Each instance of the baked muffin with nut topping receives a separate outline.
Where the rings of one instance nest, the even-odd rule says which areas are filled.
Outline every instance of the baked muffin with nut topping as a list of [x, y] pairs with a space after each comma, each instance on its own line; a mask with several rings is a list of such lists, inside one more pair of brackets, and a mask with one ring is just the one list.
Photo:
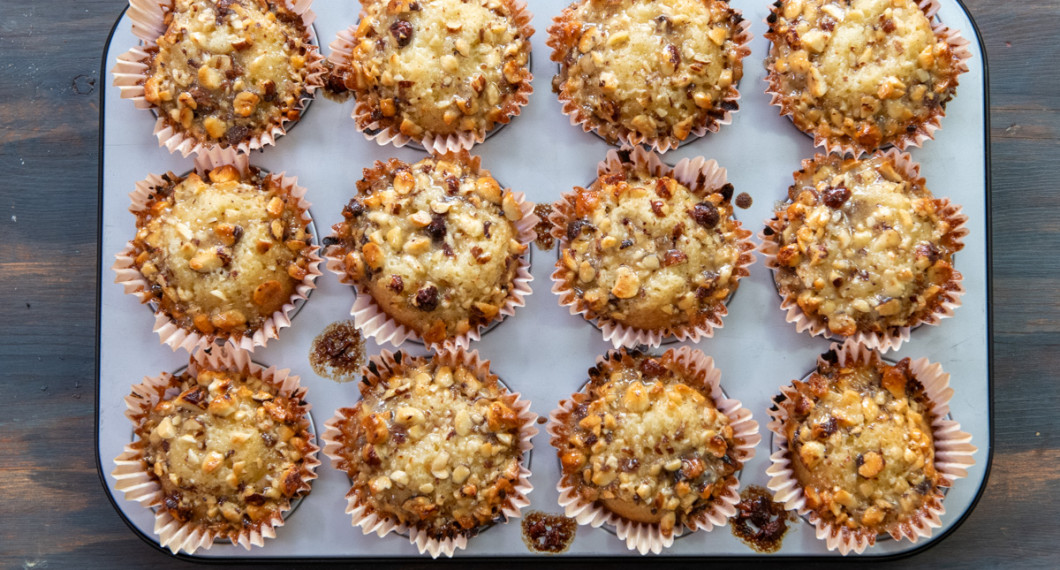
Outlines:
[[963, 247], [965, 217], [947, 200], [934, 198], [909, 155], [892, 151], [855, 159], [823, 154], [803, 162], [803, 168], [795, 172], [787, 203], [779, 206], [765, 233], [763, 244], [785, 307], [803, 314], [796, 319], [800, 331], [809, 327], [812, 333], [843, 337], [862, 335], [883, 346], [908, 335], [908, 328], [950, 315], [961, 292], [961, 275], [953, 266], [954, 254]]
[[565, 113], [587, 130], [592, 129], [611, 144], [647, 144], [662, 152], [676, 147], [683, 141], [718, 129], [738, 107], [737, 85], [742, 76], [742, 58], [749, 54], [749, 32], [740, 12], [722, 0], [579, 0], [563, 11], [549, 30], [548, 45], [553, 48], [552, 60], [559, 63], [559, 73], [553, 78], [553, 89], [558, 93]]
[[782, 114], [790, 115], [795, 125], [830, 151], [842, 150], [856, 155], [889, 145], [899, 147], [918, 146], [937, 129], [946, 104], [955, 94], [960, 72], [967, 71], [965, 41], [955, 32], [929, 20], [939, 6], [933, 0], [853, 0], [783, 0], [775, 4], [768, 19], [771, 48], [767, 61], [769, 89]]
[[[612, 352], [589, 372], [589, 383], [553, 413], [549, 430], [562, 467], [561, 503], [572, 500], [579, 504], [593, 505], [624, 520], [646, 525], [672, 540], [675, 530], [684, 527], [713, 526], [701, 516], [714, 508], [722, 518], [735, 510], [721, 500], [722, 494], [734, 493], [737, 472], [746, 456], [741, 447], [747, 434], [735, 433], [734, 424], [743, 432], [745, 419], [729, 418], [711, 393], [717, 378], [711, 364], [698, 368], [688, 357], [692, 350], [670, 351], [659, 357], [624, 350]], [[752, 446], [759, 440], [753, 435], [748, 443]]]
[[724, 172], [714, 163], [697, 159], [698, 169], [686, 160], [671, 169], [646, 152], [637, 149], [626, 159], [614, 152], [602, 165], [598, 178], [587, 188], [578, 187], [563, 197], [552, 217], [554, 234], [560, 241], [560, 257], [552, 278], [559, 283], [561, 302], [582, 311], [585, 317], [654, 335], [651, 340], [640, 338], [617, 344], [658, 344], [664, 336], [690, 337], [709, 336], [727, 312], [725, 304], [752, 262], [750, 235], [733, 216], [732, 198], [733, 186], [724, 181]]
[[[138, 228], [126, 254], [131, 260], [142, 281], [132, 289], [145, 302], [153, 303], [158, 313], [169, 318], [177, 328], [198, 336], [205, 345], [219, 338], [247, 348], [264, 344], [267, 338], [276, 336], [276, 327], [286, 325], [286, 314], [319, 272], [314, 268], [317, 259], [308, 229], [307, 205], [301, 198], [302, 191], [280, 175], [267, 175], [252, 167], [242, 171], [229, 163], [205, 172], [193, 172], [183, 177], [166, 174], [140, 198], [144, 202], [133, 208]], [[277, 325], [277, 314], [283, 315], [284, 324]]]
[[390, 140], [398, 136], [404, 141], [412, 140], [438, 152], [466, 149], [483, 140], [488, 130], [510, 121], [527, 102], [530, 91], [530, 16], [523, 3], [513, 0], [386, 0], [365, 2], [360, 22], [332, 46], [342, 56], [331, 60], [338, 66], [335, 72], [358, 99], [354, 116], [361, 131], [383, 131]]
[[355, 523], [365, 527], [365, 533], [376, 530], [374, 521], [385, 521], [385, 530], [410, 529], [410, 539], [433, 543], [432, 554], [464, 547], [466, 540], [493, 523], [508, 518], [525, 505], [529, 471], [522, 467], [523, 456], [535, 431], [532, 425], [535, 415], [527, 411], [528, 405], [506, 390], [477, 354], [444, 352], [430, 358], [386, 353], [372, 360], [361, 388], [362, 400], [353, 408], [341, 408], [328, 424], [325, 449], [338, 469], [346, 471], [353, 484], [347, 496]]
[[318, 84], [320, 55], [310, 41], [309, 29], [302, 16], [282, 1], [239, 0], [218, 2], [203, 0], [172, 0], [171, 9], [164, 14], [165, 33], [147, 50], [150, 56], [143, 86], [145, 100], [157, 109], [159, 117], [169, 126], [206, 147], [238, 148], [244, 152], [262, 145], [262, 138], [281, 132], [284, 122], [297, 120], [304, 106], [304, 100]]
[[842, 366], [831, 360], [819, 360], [817, 369], [807, 380], [793, 382], [793, 391], [780, 404], [787, 411], [782, 427], [795, 478], [805, 497], [806, 506], [834, 526], [867, 531], [873, 535], [889, 531], [916, 514], [925, 505], [938, 502], [941, 488], [950, 484], [935, 468], [932, 407], [915, 375], [911, 372], [909, 357], [891, 365], [874, 354], [868, 361], [848, 362]]
[[289, 509], [291, 500], [308, 492], [317, 449], [308, 430], [307, 405], [302, 400], [304, 388], [291, 393], [263, 377], [260, 370], [216, 368], [200, 365], [193, 370], [169, 377], [167, 383], [153, 385], [158, 402], [135, 417], [137, 441], [130, 447], [140, 451], [143, 467], [160, 489], [160, 507], [181, 526], [248, 546], [253, 542], [260, 544], [262, 528], [283, 525], [281, 514]]
[[[459, 342], [466, 344], [469, 333], [476, 336], [485, 325], [500, 319], [521, 301], [527, 275], [522, 257], [533, 237], [532, 205], [524, 203], [521, 195], [502, 188], [495, 179], [465, 152], [428, 157], [410, 165], [395, 158], [365, 170], [363, 179], [357, 182], [358, 194], [343, 210], [343, 221], [335, 226], [328, 255], [334, 261], [328, 265], [358, 287], [359, 295], [370, 296], [382, 313], [430, 345]], [[355, 311], [359, 326], [372, 319]]]

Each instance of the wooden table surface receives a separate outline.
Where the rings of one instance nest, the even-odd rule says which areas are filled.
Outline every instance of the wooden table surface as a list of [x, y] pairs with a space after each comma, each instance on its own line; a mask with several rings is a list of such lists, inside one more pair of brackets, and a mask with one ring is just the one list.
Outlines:
[[[107, 34], [125, 4], [120, 0], [2, 0], [0, 14], [0, 171], [6, 180], [0, 193], [0, 401], [5, 403], [0, 414], [0, 567], [25, 568], [189, 566], [143, 543], [124, 524], [108, 502], [97, 473], [93, 440], [97, 242], [99, 98], [110, 78], [101, 75], [100, 60]], [[1044, 0], [1009, 2], [967, 0], [967, 4], [980, 29], [989, 57], [991, 120], [994, 337], [994, 456], [989, 482], [979, 504], [962, 526], [938, 545], [914, 557], [888, 564], [945, 567], [1060, 567], [1060, 398], [1060, 316], [1058, 250], [1060, 243], [1060, 64], [1060, 2]]]

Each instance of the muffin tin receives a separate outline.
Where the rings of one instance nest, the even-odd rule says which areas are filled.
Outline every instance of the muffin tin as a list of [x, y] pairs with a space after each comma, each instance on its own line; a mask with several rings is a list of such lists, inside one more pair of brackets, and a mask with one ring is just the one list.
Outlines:
[[[967, 291], [954, 317], [913, 332], [911, 340], [886, 358], [926, 357], [944, 366], [955, 392], [950, 411], [979, 449], [967, 479], [959, 480], [947, 495], [942, 528], [922, 542], [882, 540], [860, 557], [879, 558], [914, 552], [945, 538], [974, 507], [989, 471], [992, 431], [990, 305], [989, 173], [986, 62], [975, 26], [959, 0], [941, 0], [940, 18], [971, 41], [972, 58], [935, 140], [911, 151], [933, 193], [962, 205], [970, 232], [956, 261]], [[151, 510], [122, 499], [109, 472], [130, 435], [123, 398], [140, 379], [187, 364], [188, 354], [161, 345], [152, 330], [153, 316], [113, 283], [112, 261], [135, 230], [127, 193], [149, 173], [186, 172], [193, 163], [160, 147], [152, 133], [154, 118], [121, 100], [108, 75], [116, 57], [137, 42], [123, 13], [111, 33], [102, 64], [101, 117], [97, 398], [97, 449], [101, 480], [119, 513], [135, 533], [157, 547]], [[830, 342], [798, 333], [784, 319], [770, 272], [759, 255], [731, 302], [722, 330], [694, 345], [715, 360], [726, 393], [742, 401], [762, 427], [763, 439], [740, 475], [741, 486], [765, 486], [770, 455], [766, 410], [782, 386], [814, 369], [816, 356], [828, 350]], [[736, 214], [756, 234], [786, 191], [802, 159], [814, 155], [813, 143], [769, 104], [762, 62], [769, 46], [763, 36], [769, 3], [732, 0], [751, 23], [752, 53], [745, 61], [740, 104], [731, 124], [662, 156], [667, 163], [696, 155], [719, 161], [738, 193], [747, 192], [755, 202]], [[569, 123], [549, 85], [556, 66], [549, 61], [545, 30], [568, 0], [534, 0], [534, 93], [520, 117], [472, 150], [495, 175], [534, 202], [549, 202], [592, 177], [610, 146]], [[586, 381], [588, 368], [611, 347], [592, 324], [569, 314], [550, 291], [554, 254], [534, 255], [532, 290], [525, 306], [470, 347], [492, 362], [491, 369], [532, 403], [532, 410], [544, 417]], [[392, 156], [415, 162], [423, 151], [378, 145], [357, 132], [351, 115], [353, 100], [340, 104], [318, 97], [298, 126], [273, 146], [250, 155], [253, 165], [299, 177], [321, 233], [339, 221], [363, 168]], [[344, 512], [348, 479], [323, 458], [312, 491], [267, 545], [249, 551], [223, 542], [194, 555], [195, 560], [263, 560], [422, 558], [402, 537], [363, 535]], [[327, 271], [288, 329], [252, 357], [256, 362], [291, 369], [308, 391], [317, 432], [337, 408], [351, 405], [359, 398], [356, 383], [342, 384], [314, 375], [308, 357], [312, 340], [330, 323], [348, 319], [353, 292]], [[728, 526], [681, 536], [662, 557], [762, 557], [732, 535]], [[560, 470], [543, 429], [536, 437], [529, 510], [561, 515], [556, 488]], [[457, 557], [535, 557], [522, 540], [519, 518], [484, 530]], [[580, 526], [566, 556], [639, 556], [606, 530]], [[357, 19], [358, 4], [333, 0], [315, 0], [316, 32], [324, 45]], [[786, 534], [779, 555], [840, 557], [814, 536], [812, 527], [799, 519]], [[406, 343], [400, 348], [415, 355], [426, 353], [421, 345]], [[382, 349], [369, 339], [365, 344], [370, 355]]]

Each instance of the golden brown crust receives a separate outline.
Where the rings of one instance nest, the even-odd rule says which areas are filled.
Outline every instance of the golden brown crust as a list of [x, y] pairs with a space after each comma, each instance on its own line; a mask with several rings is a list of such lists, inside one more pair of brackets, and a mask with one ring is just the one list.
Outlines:
[[967, 68], [939, 27], [933, 27], [926, 13], [931, 2], [908, 0], [856, 0], [852, 3], [833, 0], [786, 0], [773, 7], [769, 17], [771, 49], [767, 62], [770, 90], [783, 114], [790, 114], [797, 128], [813, 135], [818, 144], [828, 143], [860, 154], [891, 144], [901, 149], [931, 135], [948, 102], [955, 94], [959, 74]]
[[751, 245], [746, 239], [750, 234], [732, 217], [732, 184], [710, 189], [704, 185], [690, 188], [676, 179], [673, 170], [666, 167], [656, 173], [647, 162], [633, 160], [600, 175], [588, 189], [578, 187], [559, 204], [560, 211], [553, 215], [553, 235], [560, 236], [560, 258], [555, 275], [575, 297], [578, 304], [586, 309], [586, 319], [605, 318], [636, 329], [662, 331], [664, 335], [719, 325], [725, 301], [736, 289], [740, 278], [747, 275]]
[[956, 215], [947, 200], [934, 199], [915, 167], [906, 168], [908, 157], [893, 152], [857, 159], [820, 155], [804, 162], [789, 190], [789, 202], [780, 206], [764, 238], [776, 244], [776, 259], [771, 261], [778, 289], [784, 298], [794, 301], [808, 318], [821, 322], [832, 335], [847, 336], [858, 334], [895, 335], [898, 329], [929, 321], [960, 292], [961, 275], [953, 267], [953, 255], [963, 247], [963, 216]]
[[526, 420], [520, 416], [514, 395], [509, 393], [488, 370], [453, 363], [438, 356], [430, 360], [398, 355], [398, 363], [373, 369], [361, 386], [362, 400], [356, 407], [339, 410], [335, 427], [338, 431], [337, 468], [345, 470], [354, 483], [350, 493], [368, 510], [363, 516], [376, 515], [422, 531], [431, 539], [440, 540], [471, 536], [483, 527], [499, 519], [520, 485], [521, 442]]
[[487, 170], [480, 169], [478, 159], [463, 153], [432, 156], [410, 165], [395, 159], [364, 170], [364, 178], [357, 183], [359, 193], [343, 210], [344, 221], [334, 226], [336, 244], [329, 254], [342, 258], [342, 269], [361, 291], [372, 296], [383, 311], [399, 323], [415, 331], [427, 344], [439, 344], [501, 318], [501, 311], [513, 291], [521, 257], [529, 244], [521, 242], [517, 224], [524, 216], [518, 200], [510, 190], [503, 190]]
[[676, 147], [691, 135], [715, 130], [738, 107], [736, 87], [742, 76], [742, 58], [750, 52], [744, 45], [748, 39], [740, 12], [719, 0], [582, 0], [565, 9], [550, 26], [548, 45], [553, 48], [552, 59], [561, 65], [552, 83], [564, 105], [564, 112], [596, 131], [608, 142], [653, 143], [662, 151]]
[[158, 403], [135, 416], [137, 441], [131, 447], [141, 449], [146, 472], [161, 488], [161, 507], [180, 523], [194, 525], [234, 542], [242, 535], [265, 526], [276, 526], [283, 512], [289, 509], [291, 499], [307, 492], [313, 475], [308, 468], [307, 457], [316, 451], [308, 427], [303, 388], [287, 397], [273, 384], [252, 373], [227, 370], [200, 369], [170, 378], [168, 385], [158, 385]]
[[310, 273], [309, 266], [314, 249], [300, 202], [276, 175], [265, 175], [252, 167], [245, 173], [230, 165], [216, 167], [204, 176], [194, 172], [182, 178], [169, 173], [163, 177], [164, 184], [154, 188], [143, 209], [136, 211], [137, 231], [130, 256], [146, 283], [143, 300], [157, 304], [157, 310], [186, 331], [196, 331], [211, 338], [234, 339], [255, 334], [273, 314], [287, 304]]
[[909, 358], [891, 366], [873, 353], [868, 362], [847, 362], [845, 367], [826, 360], [819, 361], [817, 370], [805, 381], [794, 381], [792, 394], [779, 404], [787, 412], [781, 429], [787, 438], [787, 450], [796, 480], [803, 491], [807, 506], [826, 522], [873, 536], [882, 532], [889, 532], [917, 517], [928, 506], [938, 506], [941, 495], [938, 489], [950, 484], [935, 468], [931, 405], [921, 385], [911, 372]]
[[677, 525], [687, 525], [689, 521], [712, 507], [724, 491], [735, 482], [734, 474], [741, 466], [730, 418], [716, 409], [708, 387], [691, 377], [692, 372], [675, 359], [673, 350], [657, 357], [621, 350], [591, 369], [589, 383], [572, 397], [573, 405], [555, 414], [552, 444], [557, 449], [563, 474], [562, 485], [571, 487], [585, 503], [598, 503], [606, 509], [631, 521], [659, 525], [664, 535], [671, 535]]
[[144, 98], [158, 109], [159, 117], [169, 126], [207, 146], [235, 147], [263, 134], [284, 122], [298, 119], [307, 93], [312, 62], [319, 58], [301, 16], [291, 11], [284, 2], [257, 0], [235, 0], [219, 2], [200, 0], [175, 0], [164, 21], [167, 30], [148, 51], [151, 55], [144, 85]]
[[508, 123], [527, 101], [532, 77], [529, 66], [531, 29], [525, 6], [513, 0], [385, 0], [365, 3], [364, 12], [353, 36], [351, 53], [346, 64], [336, 71], [346, 87], [355, 93], [359, 105], [369, 110], [356, 116], [360, 129], [392, 129], [418, 142], [428, 135], [468, 135], [480, 142], [495, 125]]

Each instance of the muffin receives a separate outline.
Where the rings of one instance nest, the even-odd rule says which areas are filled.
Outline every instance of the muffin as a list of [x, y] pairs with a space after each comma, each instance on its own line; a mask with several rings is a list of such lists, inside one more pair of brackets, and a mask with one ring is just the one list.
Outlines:
[[797, 128], [813, 136], [816, 146], [823, 146], [830, 152], [843, 152], [857, 155], [891, 145], [903, 150], [933, 137], [948, 101], [955, 95], [959, 74], [968, 70], [970, 54], [958, 32], [930, 21], [939, 7], [936, 0], [853, 0], [783, 0], [773, 6], [768, 20], [771, 49], [766, 61], [772, 104], [779, 106], [782, 115], [790, 115]]
[[244, 153], [271, 144], [286, 131], [285, 123], [298, 120], [314, 90], [322, 84], [323, 60], [309, 35], [314, 17], [308, 2], [292, 7], [281, 1], [238, 0], [219, 2], [204, 0], [169, 0], [160, 5], [140, 0], [131, 0], [134, 31], [146, 43], [146, 48], [137, 48], [120, 57], [114, 72], [123, 97], [135, 98], [139, 106], [152, 109], [158, 117], [155, 130], [160, 142], [172, 152], [179, 150], [184, 156], [213, 147], [234, 149]]
[[860, 553], [883, 533], [915, 542], [940, 525], [939, 516], [944, 513], [942, 488], [951, 486], [955, 478], [965, 477], [975, 449], [955, 421], [945, 419], [952, 390], [948, 388], [948, 376], [925, 359], [911, 361], [908, 357], [893, 365], [880, 359], [879, 354], [850, 341], [822, 356], [810, 377], [784, 388], [771, 412], [770, 428], [780, 441], [780, 450], [772, 456], [770, 489], [775, 492], [775, 500], [809, 518], [817, 528], [817, 537], [826, 539], [829, 550], [839, 549], [845, 556], [851, 549]]
[[522, 0], [374, 0], [364, 2], [359, 24], [345, 31], [331, 44], [334, 74], [357, 98], [353, 116], [360, 131], [380, 144], [392, 142], [399, 147], [412, 141], [435, 153], [464, 151], [485, 140], [487, 132], [517, 116], [531, 93], [530, 52], [531, 16]]
[[337, 469], [345, 471], [351, 481], [347, 511], [364, 533], [408, 532], [410, 541], [436, 558], [441, 552], [451, 557], [457, 549], [465, 549], [467, 540], [494, 523], [518, 516], [520, 509], [530, 503], [525, 496], [532, 488], [523, 458], [532, 447], [530, 439], [537, 433], [528, 403], [506, 389], [489, 370], [489, 361], [479, 361], [477, 352], [466, 353], [443, 351], [430, 358], [386, 353], [371, 359], [360, 388], [362, 400], [353, 408], [341, 408], [326, 424], [325, 451]]
[[564, 10], [550, 27], [548, 45], [553, 48], [551, 59], [560, 65], [552, 84], [570, 121], [587, 131], [594, 130], [611, 144], [648, 145], [661, 152], [676, 148], [681, 142], [715, 130], [731, 121], [731, 112], [738, 109], [738, 83], [743, 74], [742, 59], [749, 54], [749, 23], [724, 0], [579, 0]]
[[897, 349], [909, 336], [911, 328], [920, 324], [937, 324], [959, 305], [962, 275], [953, 267], [954, 254], [962, 248], [966, 217], [947, 199], [933, 198], [910, 155], [893, 150], [856, 159], [822, 154], [804, 162], [788, 192], [788, 202], [779, 204], [763, 235], [762, 250], [766, 255], [790, 322], [794, 322], [798, 330], [828, 337], [855, 337], [872, 348]]
[[720, 372], [713, 368], [713, 360], [693, 349], [682, 347], [657, 357], [636, 352], [612, 351], [589, 371], [589, 382], [553, 412], [548, 430], [561, 463], [560, 504], [582, 524], [612, 524], [631, 550], [661, 552], [683, 528], [711, 530], [715, 525], [724, 525], [739, 500], [736, 474], [753, 455], [753, 449], [759, 440], [757, 424], [739, 402], [725, 397], [719, 386]]
[[130, 210], [136, 217], [136, 235], [118, 256], [114, 268], [127, 293], [133, 293], [156, 310], [155, 330], [172, 349], [205, 347], [221, 340], [250, 351], [277, 336], [279, 329], [290, 325], [289, 315], [296, 300], [304, 300], [314, 285], [320, 259], [309, 231], [308, 203], [304, 199], [305, 190], [282, 174], [268, 174], [247, 165], [244, 159], [232, 163], [200, 161], [197, 170], [185, 175], [153, 175], [138, 184]]
[[358, 193], [342, 211], [343, 221], [333, 227], [334, 233], [328, 239], [328, 267], [338, 273], [342, 281], [357, 286], [358, 296], [352, 312], [357, 325], [369, 336], [398, 345], [410, 336], [432, 346], [468, 346], [469, 340], [476, 340], [485, 326], [511, 315], [529, 293], [528, 262], [523, 256], [534, 237], [537, 220], [531, 204], [524, 201], [522, 194], [503, 189], [487, 170], [480, 168], [479, 159], [465, 152], [427, 157], [411, 165], [396, 159], [375, 163], [357, 183]]
[[559, 241], [560, 256], [552, 277], [561, 304], [590, 320], [596, 319], [605, 336], [614, 346], [659, 345], [666, 336], [697, 341], [701, 336], [710, 337], [728, 311], [725, 305], [754, 259], [749, 234], [733, 216], [732, 185], [727, 183], [725, 170], [701, 158], [681, 160], [673, 169], [663, 164], [655, 154], [637, 147], [630, 153], [610, 151], [598, 168], [598, 178], [587, 188], [577, 187], [558, 201], [551, 216], [553, 236]]
[[201, 352], [192, 358], [187, 369], [177, 375], [165, 373], [134, 386], [126, 400], [128, 417], [135, 424], [134, 440], [115, 461], [115, 488], [124, 491], [126, 498], [156, 510], [155, 530], [162, 545], [176, 552], [194, 553], [199, 547], [209, 549], [216, 539], [225, 539], [249, 549], [251, 545], [262, 546], [264, 537], [273, 537], [293, 499], [308, 494], [318, 461], [307, 414], [311, 406], [304, 400], [306, 390], [300, 387], [297, 376], [251, 363], [247, 352], [215, 350], [211, 356]]

